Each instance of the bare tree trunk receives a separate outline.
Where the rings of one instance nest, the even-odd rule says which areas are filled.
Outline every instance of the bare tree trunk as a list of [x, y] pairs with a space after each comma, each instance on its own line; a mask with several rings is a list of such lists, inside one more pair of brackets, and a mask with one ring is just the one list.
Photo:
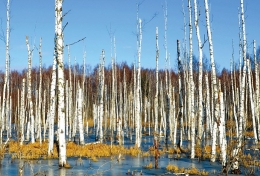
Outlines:
[[190, 0], [188, 0], [189, 16], [189, 20], [190, 36], [189, 34], [190, 50], [189, 57], [190, 61], [189, 68], [189, 80], [190, 84], [189, 97], [189, 102], [191, 125], [191, 158], [194, 158], [195, 156], [195, 123], [194, 106], [194, 91], [193, 74], [193, 67], [192, 63], [193, 57], [192, 59], [193, 55], [192, 38], [192, 18], [191, 5]]
[[39, 66], [40, 76], [39, 90], [38, 107], [38, 116], [37, 131], [37, 137], [39, 137], [40, 145], [42, 141], [41, 132], [41, 127], [42, 123], [41, 119], [42, 101], [42, 53], [41, 49], [42, 43], [42, 38], [40, 38], [39, 54], [40, 60], [40, 68]]
[[[233, 82], [235, 81], [235, 77], [236, 76], [233, 76], [233, 72], [232, 74], [233, 70], [234, 54], [232, 54], [232, 59], [230, 71], [231, 79], [231, 88], [233, 108], [233, 114], [236, 126], [235, 125], [236, 131], [236, 135], [238, 139], [238, 127], [237, 112], [237, 105], [235, 95], [236, 97], [235, 91], [236, 93], [235, 88], [236, 90], [236, 84]], [[234, 70], [234, 74], [235, 75], [235, 68]], [[233, 78], [233, 77], [234, 77], [234, 80]], [[234, 53], [234, 50], [233, 51]]]
[[179, 147], [182, 146], [183, 127], [183, 92], [182, 79], [183, 69], [181, 61], [180, 50], [180, 43], [178, 39], [177, 42], [177, 51], [178, 67], [178, 76], [179, 92], [179, 111], [178, 115], [180, 127], [179, 131], [180, 135], [179, 138], [179, 144], [178, 142]]
[[104, 68], [105, 58], [105, 54], [104, 50], [102, 50], [101, 61], [100, 59], [101, 64], [99, 74], [99, 101], [98, 99], [99, 105], [98, 104], [99, 110], [99, 139], [102, 143], [103, 141], [103, 131], [102, 127], [103, 123], [104, 109], [103, 105], [104, 97], [103, 99], [104, 93]]
[[256, 107], [255, 111], [256, 121], [258, 129], [257, 132], [258, 136], [258, 140], [259, 142], [260, 134], [260, 125], [259, 112], [260, 114], [259, 109], [260, 102], [259, 87], [259, 66], [257, 61], [256, 52], [256, 42], [254, 39], [253, 43], [254, 51], [254, 55], [255, 71], [255, 80], [256, 88], [255, 92], [256, 96], [255, 101]]
[[62, 6], [63, 0], [56, 0], [55, 12], [56, 18], [56, 26], [55, 37], [56, 35], [55, 42], [55, 52], [58, 65], [57, 71], [57, 75], [58, 83], [57, 81], [58, 86], [57, 90], [58, 102], [58, 127], [59, 147], [59, 166], [63, 167], [67, 163], [66, 152], [65, 130], [65, 115], [64, 94], [64, 86], [65, 88], [64, 79], [64, 74], [63, 53], [63, 46], [62, 17]]
[[217, 127], [217, 123], [219, 120], [219, 110], [218, 91], [216, 73], [215, 64], [213, 52], [213, 47], [212, 34], [210, 24], [209, 14], [208, 1], [206, 0], [204, 0], [205, 5], [206, 21], [207, 31], [209, 43], [209, 48], [211, 64], [211, 72], [212, 82], [213, 88], [212, 86], [214, 100], [213, 98], [214, 106], [214, 120], [213, 125], [212, 144], [212, 148], [211, 161], [214, 162], [215, 162], [216, 158], [216, 139]]
[[138, 46], [138, 63], [137, 80], [137, 84], [135, 102], [136, 103], [135, 108], [135, 116], [136, 122], [135, 120], [136, 126], [136, 143], [135, 143], [137, 147], [140, 147], [141, 145], [141, 133], [142, 129], [141, 125], [142, 121], [141, 114], [141, 79], [141, 60], [141, 55], [142, 37], [142, 21], [143, 20], [139, 19], [139, 32], [138, 37], [139, 35]]
[[197, 2], [198, 1], [194, 0], [194, 13], [195, 21], [196, 33], [198, 42], [199, 56], [199, 71], [198, 86], [199, 84], [198, 92], [199, 90], [198, 94], [199, 98], [198, 96], [198, 132], [197, 137], [198, 135], [198, 139], [197, 141], [198, 145], [200, 145], [202, 138], [203, 131], [202, 127], [203, 127], [202, 121], [203, 117], [203, 109], [202, 105], [203, 101], [202, 90], [202, 81], [203, 77], [202, 72], [203, 70], [202, 61], [203, 63], [202, 59], [203, 55], [202, 50], [203, 46], [201, 40], [200, 33], [199, 22], [197, 8]]
[[154, 115], [155, 119], [154, 126], [154, 130], [155, 138], [158, 132], [158, 101], [159, 83], [158, 68], [159, 52], [158, 36], [158, 27], [156, 27], [156, 89], [154, 101]]
[[25, 79], [23, 79], [22, 88], [21, 99], [20, 114], [20, 126], [19, 131], [20, 145], [23, 145], [24, 139], [24, 126], [25, 118], [24, 120], [25, 116]]
[[27, 97], [29, 105], [29, 110], [30, 108], [29, 112], [30, 122], [31, 141], [33, 143], [35, 142], [34, 125], [34, 115], [32, 97], [31, 92], [32, 94], [31, 89], [31, 69], [32, 65], [31, 67], [32, 61], [32, 51], [30, 49], [28, 38], [28, 36], [26, 36], [26, 42], [28, 53], [28, 81], [27, 79], [28, 83], [27, 89], [28, 87], [28, 93]]
[[258, 142], [257, 130], [255, 129], [257, 128], [256, 125], [255, 107], [255, 103], [253, 93], [253, 89], [251, 79], [252, 79], [251, 76], [251, 68], [250, 61], [251, 60], [247, 59], [247, 63], [248, 71], [247, 70], [248, 75], [248, 79], [249, 93], [250, 102], [251, 112], [253, 127], [254, 136], [255, 144], [259, 143]]
[[50, 94], [50, 99], [49, 116], [49, 132], [48, 137], [49, 141], [48, 150], [48, 155], [52, 154], [53, 152], [54, 134], [54, 122], [56, 105], [56, 73], [56, 69], [57, 65], [56, 58], [53, 58], [52, 75], [51, 87]]
[[84, 143], [84, 133], [83, 126], [82, 107], [82, 88], [81, 90], [79, 83], [78, 85], [78, 99], [77, 97], [78, 102], [77, 105], [78, 103], [77, 110], [77, 116], [79, 129], [80, 141], [80, 145], [84, 145], [85, 141]]
[[221, 150], [222, 160], [222, 166], [225, 167], [226, 167], [227, 160], [226, 162], [227, 153], [226, 155], [227, 149], [226, 133], [225, 124], [226, 126], [225, 119], [225, 107], [223, 98], [223, 94], [224, 93], [220, 92], [220, 117], [219, 134], [220, 146]]

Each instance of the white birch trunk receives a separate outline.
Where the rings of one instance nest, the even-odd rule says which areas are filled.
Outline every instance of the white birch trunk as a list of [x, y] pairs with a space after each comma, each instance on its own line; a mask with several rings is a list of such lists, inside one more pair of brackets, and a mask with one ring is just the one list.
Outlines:
[[20, 140], [20, 145], [23, 145], [24, 139], [24, 123], [25, 119], [24, 121], [25, 115], [25, 79], [23, 79], [22, 82], [23, 82], [22, 85], [21, 102], [20, 111], [20, 132], [19, 136]]
[[259, 113], [260, 98], [259, 95], [260, 97], [259, 90], [260, 92], [259, 87], [259, 66], [257, 61], [256, 52], [256, 42], [254, 39], [253, 43], [254, 51], [254, 55], [255, 71], [255, 79], [256, 89], [255, 91], [256, 97], [255, 101], [256, 107], [255, 113], [257, 126], [258, 128], [257, 132], [258, 134], [258, 141], [260, 137], [260, 122], [259, 115], [260, 111]]
[[226, 133], [225, 124], [226, 126], [225, 119], [225, 107], [223, 98], [223, 94], [224, 93], [220, 92], [220, 117], [219, 134], [219, 138], [221, 151], [222, 161], [222, 166], [225, 167], [227, 162], [226, 160], [227, 156], [227, 148]]
[[154, 125], [154, 129], [155, 137], [158, 133], [158, 95], [159, 83], [158, 68], [159, 52], [158, 36], [158, 27], [156, 27], [156, 89], [154, 101], [154, 116], [155, 120]]
[[66, 136], [68, 136], [69, 126], [69, 90], [68, 83], [69, 85], [68, 80], [66, 80], [66, 84], [65, 88], [66, 86], [65, 90], [66, 94], [65, 100], [66, 98], [66, 112], [65, 116], [66, 120], [65, 122], [66, 126], [65, 124], [66, 132]]
[[197, 2], [198, 1], [194, 0], [194, 13], [195, 21], [194, 21], [196, 29], [196, 33], [198, 42], [199, 58], [199, 71], [198, 86], [199, 84], [198, 92], [199, 90], [198, 94], [199, 98], [198, 96], [198, 132], [197, 137], [198, 135], [198, 139], [197, 141], [199, 145], [200, 145], [202, 138], [203, 131], [202, 127], [203, 127], [202, 121], [203, 117], [203, 109], [202, 104], [203, 100], [202, 93], [202, 73], [203, 69], [202, 60], [203, 55], [202, 50], [203, 46], [201, 40], [200, 33], [199, 22], [197, 8]]
[[49, 116], [49, 131], [48, 138], [49, 142], [48, 149], [48, 155], [52, 154], [53, 152], [54, 134], [54, 120], [55, 116], [56, 102], [56, 67], [57, 65], [56, 58], [53, 58], [52, 75], [51, 87], [50, 94], [50, 99]]
[[179, 142], [179, 146], [182, 146], [182, 142], [183, 128], [183, 92], [182, 79], [183, 69], [181, 60], [180, 51], [180, 43], [178, 39], [177, 41], [177, 51], [178, 67], [178, 76], [179, 92], [179, 110], [178, 117], [180, 126], [179, 133], [180, 131]]
[[135, 112], [136, 134], [136, 141], [135, 143], [138, 148], [141, 146], [141, 128], [142, 130], [141, 124], [142, 120], [141, 115], [141, 80], [141, 59], [141, 55], [142, 37], [142, 21], [143, 20], [139, 19], [139, 32], [138, 49], [138, 63], [137, 80], [137, 84], [135, 102]]
[[215, 65], [213, 47], [212, 34], [210, 25], [209, 12], [208, 4], [208, 0], [204, 0], [205, 7], [206, 19], [207, 32], [209, 43], [209, 47], [211, 66], [211, 70], [212, 82], [213, 88], [212, 86], [213, 94], [213, 99], [214, 105], [212, 108], [214, 107], [214, 114], [213, 111], [212, 111], [214, 119], [212, 139], [212, 148], [211, 161], [214, 162], [215, 162], [216, 158], [216, 141], [217, 125], [217, 121], [219, 121], [219, 110], [218, 93], [217, 82]]
[[85, 141], [84, 143], [84, 135], [83, 124], [82, 117], [83, 119], [82, 114], [82, 90], [78, 84], [78, 99], [77, 116], [79, 128], [80, 141], [80, 145], [84, 145]]
[[255, 144], [259, 143], [258, 142], [257, 130], [256, 125], [255, 107], [255, 103], [253, 93], [254, 92], [253, 89], [251, 79], [252, 79], [251, 76], [251, 68], [250, 61], [251, 60], [247, 59], [247, 63], [248, 71], [247, 70], [248, 76], [249, 94], [250, 102], [251, 112], [252, 118], [253, 128], [254, 136]]
[[236, 126], [235, 125], [236, 129], [236, 136], [238, 139], [238, 126], [237, 113], [236, 106], [237, 106], [235, 97], [236, 93], [235, 95], [235, 90], [233, 89], [237, 88], [234, 86], [237, 84], [234, 84], [233, 73], [232, 74], [233, 70], [233, 57], [232, 59], [230, 71], [231, 79], [231, 88], [233, 107], [233, 114]]
[[102, 50], [101, 59], [100, 75], [99, 84], [99, 139], [102, 143], [103, 141], [103, 128], [102, 130], [103, 122], [104, 110], [103, 103], [104, 97], [103, 99], [104, 93], [104, 70], [105, 56], [105, 52], [106, 51]]
[[58, 102], [58, 127], [59, 147], [59, 166], [63, 167], [67, 163], [66, 152], [65, 130], [65, 115], [64, 94], [64, 86], [65, 88], [64, 79], [64, 74], [63, 53], [63, 45], [62, 16], [63, 18], [62, 11], [62, 6], [63, 0], [56, 0], [55, 15], [56, 13], [56, 28], [57, 30], [55, 36], [56, 36], [55, 45], [56, 57], [58, 65], [57, 71], [58, 69], [57, 75], [58, 83], [57, 81], [58, 86], [57, 90]]
[[193, 159], [195, 156], [195, 123], [194, 106], [194, 92], [193, 75], [193, 67], [192, 63], [193, 57], [192, 59], [193, 55], [192, 38], [192, 17], [191, 4], [190, 0], [188, 0], [189, 16], [189, 27], [190, 31], [189, 36], [189, 44], [190, 48], [189, 59], [189, 80], [190, 84], [189, 97], [189, 101], [190, 111], [189, 109], [191, 124], [191, 158]]
[[46, 116], [45, 118], [46, 110], [45, 112], [46, 107], [45, 109], [46, 103], [46, 90], [44, 90], [43, 98], [44, 96], [43, 102], [42, 113], [42, 117], [43, 131], [43, 141], [45, 141], [46, 133]]
[[33, 105], [31, 91], [31, 69], [32, 65], [31, 67], [32, 61], [32, 51], [30, 49], [28, 38], [28, 36], [26, 36], [26, 42], [28, 53], [28, 84], [27, 89], [28, 87], [28, 93], [27, 97], [29, 105], [29, 111], [30, 123], [31, 141], [33, 143], [35, 142], [34, 125], [34, 118]]
[[41, 112], [42, 108], [41, 107], [45, 105], [43, 104], [42, 106], [42, 50], [41, 52], [42, 46], [42, 38], [40, 38], [39, 52], [40, 62], [40, 68], [39, 66], [40, 76], [39, 90], [38, 107], [38, 117], [37, 132], [37, 137], [39, 137], [39, 140], [40, 144], [42, 143], [41, 130], [42, 121], [41, 120]]

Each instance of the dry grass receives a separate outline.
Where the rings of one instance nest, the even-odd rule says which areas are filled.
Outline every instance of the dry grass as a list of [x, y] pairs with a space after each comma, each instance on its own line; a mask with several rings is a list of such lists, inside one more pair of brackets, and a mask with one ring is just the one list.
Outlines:
[[148, 169], [152, 169], [153, 167], [153, 165], [151, 161], [149, 164], [144, 167], [144, 168]]
[[[38, 159], [42, 157], [45, 158], [48, 154], [48, 142], [43, 142], [40, 146], [40, 143], [39, 142], [31, 143], [24, 145], [19, 145], [19, 142], [11, 141], [9, 143], [9, 153], [11, 153], [13, 154], [13, 158], [17, 158], [32, 159]], [[56, 145], [54, 143], [54, 151], [52, 155], [50, 156], [47, 157], [49, 158], [58, 158], [58, 154]]]
[[[121, 154], [124, 155], [138, 156], [138, 154], [142, 153], [140, 149], [135, 147], [125, 148], [123, 146], [113, 145], [112, 146], [104, 144], [92, 144], [86, 145], [80, 146], [82, 145], [77, 145], [73, 142], [69, 142], [67, 145], [66, 151], [67, 157], [86, 157], [90, 158], [94, 161], [101, 157], [107, 157]], [[19, 157], [26, 159], [37, 159], [41, 158], [45, 159], [54, 158], [58, 158], [57, 148], [55, 144], [54, 145], [54, 151], [52, 155], [48, 156], [48, 142], [43, 142], [41, 146], [39, 142], [31, 143], [25, 145], [19, 146], [19, 142], [15, 142], [13, 141], [9, 143], [9, 153], [13, 154], [13, 158], [21, 158]]]
[[[203, 159], [210, 159], [211, 157], [212, 146], [208, 145], [207, 144], [204, 148], [204, 152], [203, 153], [202, 149], [197, 149], [198, 155], [202, 156]], [[221, 150], [219, 146], [216, 146], [216, 151], [217, 157], [221, 152]], [[196, 154], [196, 151], [195, 152]]]
[[246, 137], [252, 137], [250, 138], [254, 137], [254, 132], [252, 131], [245, 131], [244, 134]]
[[143, 157], [147, 157], [150, 156], [150, 152], [148, 150], [147, 152], [143, 152], [142, 155]]
[[193, 168], [193, 167], [189, 169], [182, 168], [178, 168], [178, 166], [170, 164], [169, 165], [168, 164], [166, 168], [169, 172], [170, 171], [174, 173], [184, 173], [192, 175], [200, 175], [204, 176], [209, 175], [209, 173], [203, 170], [198, 170], [197, 168]]
[[1, 145], [0, 148], [0, 160], [3, 159], [5, 151], [5, 147], [4, 149]]
[[168, 164], [166, 168], [167, 170], [172, 172], [175, 173], [180, 172], [178, 166], [174, 165]]
[[202, 156], [203, 151], [202, 150], [201, 146], [197, 145], [195, 147], [195, 156], [201, 158]]

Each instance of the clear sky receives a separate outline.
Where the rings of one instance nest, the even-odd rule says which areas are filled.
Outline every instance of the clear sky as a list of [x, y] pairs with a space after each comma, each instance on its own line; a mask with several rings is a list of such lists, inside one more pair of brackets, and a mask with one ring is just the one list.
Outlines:
[[[69, 22], [64, 31], [64, 44], [70, 44], [86, 36], [85, 41], [71, 46], [71, 53], [72, 65], [76, 57], [76, 63], [83, 64], [83, 52], [86, 51], [86, 64], [90, 64], [92, 68], [98, 64], [102, 49], [104, 49], [106, 54], [106, 65], [111, 64], [110, 37], [108, 31], [110, 27], [114, 33], [116, 41], [117, 62], [125, 61], [130, 65], [137, 60], [136, 49], [136, 3], [142, 1], [132, 0], [64, 0], [63, 7], [63, 13], [70, 11], [64, 18], [63, 23]], [[25, 35], [29, 36], [31, 47], [34, 45], [38, 47], [40, 38], [42, 38], [43, 65], [48, 66], [52, 65], [54, 42], [54, 0], [11, 0], [11, 30], [10, 43], [11, 69], [21, 70], [27, 67], [27, 50], [25, 40]], [[220, 71], [223, 67], [230, 68], [230, 59], [232, 55], [232, 38], [234, 42], [235, 61], [238, 62], [239, 53], [238, 46], [238, 8], [240, 5], [240, 0], [210, 0], [210, 14], [212, 25], [214, 52], [215, 61], [220, 67]], [[140, 5], [139, 12], [139, 17], [147, 23], [143, 28], [143, 35], [141, 61], [141, 66], [145, 68], [155, 68], [155, 27], [159, 27], [160, 60], [159, 65], [160, 68], [165, 68], [164, 29], [164, 15], [163, 6], [165, 6], [165, 0], [146, 0]], [[184, 40], [182, 6], [183, 2], [186, 15], [186, 22], [188, 23], [188, 15], [187, 0], [168, 0], [168, 25], [167, 36], [168, 52], [170, 53], [171, 67], [176, 69], [176, 39]], [[244, 0], [246, 21], [246, 31], [248, 43], [248, 51], [252, 54], [252, 42], [255, 38], [258, 47], [260, 40], [260, 23], [259, 16], [260, 0]], [[207, 37], [205, 22], [204, 0], [198, 0], [201, 13], [199, 25], [201, 30], [201, 36]], [[6, 0], [0, 0], [0, 16], [2, 23], [1, 28], [5, 34], [6, 28]], [[0, 41], [0, 69], [4, 71], [5, 65], [5, 45], [3, 41]], [[193, 34], [193, 48], [195, 56], [198, 53], [197, 40], [194, 27]], [[35, 48], [33, 55], [33, 66], [39, 66], [39, 55]], [[203, 52], [209, 59], [208, 42], [203, 49]], [[68, 63], [67, 50], [65, 47], [64, 58], [64, 62]], [[156, 13], [158, 14], [152, 21], [148, 22], [152, 17]], [[187, 25], [187, 35], [189, 29]]]

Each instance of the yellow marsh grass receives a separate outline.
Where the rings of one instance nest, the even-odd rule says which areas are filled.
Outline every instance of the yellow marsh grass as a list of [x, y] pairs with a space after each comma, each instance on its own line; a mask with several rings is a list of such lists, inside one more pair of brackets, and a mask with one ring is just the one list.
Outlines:
[[144, 167], [144, 168], [148, 169], [152, 169], [153, 167], [153, 165], [151, 161], [149, 164]]
[[[139, 149], [134, 147], [126, 148], [122, 147], [124, 146], [112, 145], [112, 146], [104, 144], [99, 144], [77, 145], [73, 142], [69, 142], [68, 144], [67, 142], [67, 149], [66, 151], [67, 157], [86, 157], [94, 159], [101, 157], [107, 157], [121, 154], [126, 155], [137, 156], [142, 151]], [[58, 158], [57, 148], [55, 144], [54, 145], [54, 151], [52, 155], [48, 156], [48, 142], [43, 142], [41, 146], [39, 142], [31, 143], [25, 145], [19, 146], [19, 142], [11, 141], [9, 144], [9, 153], [13, 154], [13, 158], [21, 158], [19, 157], [26, 159], [37, 159], [41, 158], [45, 159], [54, 158]]]
[[192, 175], [200, 175], [204, 176], [209, 175], [209, 173], [204, 171], [205, 170], [199, 170], [195, 168], [191, 167], [193, 168], [184, 169], [186, 168], [178, 168], [178, 166], [170, 164], [168, 164], [166, 168], [167, 170], [172, 172], [175, 173], [184, 173]]

